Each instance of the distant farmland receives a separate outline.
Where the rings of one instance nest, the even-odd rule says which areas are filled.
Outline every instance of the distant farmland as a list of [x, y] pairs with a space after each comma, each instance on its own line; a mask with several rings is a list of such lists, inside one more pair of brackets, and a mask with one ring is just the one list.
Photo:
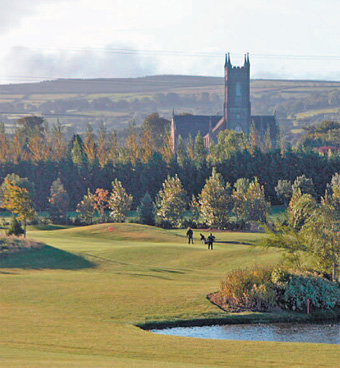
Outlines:
[[[13, 128], [17, 119], [23, 116], [34, 114], [43, 115], [51, 124], [59, 120], [69, 133], [85, 131], [87, 123], [91, 123], [94, 127], [101, 121], [105, 122], [109, 129], [124, 129], [133, 119], [139, 126], [147, 115], [157, 111], [163, 117], [170, 118], [172, 111], [211, 115], [222, 112], [224, 78], [193, 76], [165, 75], [140, 78], [92, 79], [63, 79], [36, 83], [0, 85], [0, 118], [9, 129]], [[303, 126], [318, 123], [324, 120], [340, 120], [340, 82], [319, 81], [261, 80], [251, 80], [251, 87], [252, 114], [272, 114], [276, 112], [278, 122], [284, 127], [286, 138], [294, 144], [303, 130]]]

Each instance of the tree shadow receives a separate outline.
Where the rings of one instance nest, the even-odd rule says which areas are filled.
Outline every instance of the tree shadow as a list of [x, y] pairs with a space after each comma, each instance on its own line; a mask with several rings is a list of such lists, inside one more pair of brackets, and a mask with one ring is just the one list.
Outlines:
[[46, 245], [45, 245], [40, 248], [23, 250], [17, 253], [0, 256], [0, 268], [11, 268], [34, 269], [55, 269], [76, 270], [96, 267], [96, 264], [78, 255], [64, 251], [63, 250]]
[[240, 241], [242, 242], [236, 241], [215, 241], [215, 243], [227, 244], [231, 244], [246, 245], [253, 245], [253, 244], [246, 242]]

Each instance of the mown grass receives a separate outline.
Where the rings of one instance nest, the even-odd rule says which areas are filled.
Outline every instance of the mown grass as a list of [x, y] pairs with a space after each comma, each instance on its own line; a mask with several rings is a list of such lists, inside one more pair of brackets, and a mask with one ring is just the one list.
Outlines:
[[265, 251], [253, 246], [264, 234], [216, 232], [217, 242], [212, 252], [199, 242], [199, 231], [195, 231], [195, 245], [187, 245], [184, 230], [169, 231], [133, 224], [106, 224], [79, 228], [55, 230], [30, 230], [28, 236], [46, 243], [48, 247], [11, 259], [0, 259], [0, 280], [1, 284], [0, 307], [0, 366], [7, 367], [219, 367], [337, 367], [340, 359], [339, 347], [333, 345], [209, 340], [159, 335], [140, 329], [136, 325], [153, 322], [187, 320], [218, 319], [228, 316], [208, 301], [205, 295], [216, 290], [227, 272], [232, 269], [255, 264], [276, 264], [281, 259], [277, 251]]

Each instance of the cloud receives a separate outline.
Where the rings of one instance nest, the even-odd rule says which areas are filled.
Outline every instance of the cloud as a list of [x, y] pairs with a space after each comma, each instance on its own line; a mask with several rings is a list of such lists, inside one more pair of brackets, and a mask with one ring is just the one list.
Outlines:
[[[52, 79], [63, 78], [103, 78], [126, 77], [136, 77], [149, 75], [157, 73], [158, 69], [158, 65], [157, 58], [151, 55], [139, 54], [137, 50], [132, 49], [129, 45], [115, 44], [108, 47], [102, 50], [89, 49], [77, 50], [53, 50], [43, 49], [43, 50], [20, 47], [12, 48], [2, 62], [3, 73], [16, 81]], [[114, 50], [124, 50], [130, 51], [111, 51]]]
[[59, 4], [62, 2], [68, 1], [72, 2], [73, 0], [18, 0], [9, 0], [1, 3], [0, 21], [0, 32], [5, 32], [10, 29], [19, 24], [24, 19], [36, 13], [41, 5], [53, 4]]

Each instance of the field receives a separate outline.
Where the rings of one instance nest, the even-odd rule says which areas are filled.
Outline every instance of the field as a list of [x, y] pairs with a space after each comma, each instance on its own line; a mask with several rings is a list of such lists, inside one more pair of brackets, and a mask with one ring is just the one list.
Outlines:
[[170, 231], [134, 224], [107, 224], [56, 230], [45, 230], [29, 229], [28, 236], [48, 245], [44, 248], [0, 260], [1, 295], [0, 300], [1, 315], [0, 328], [0, 367], [215, 367], [336, 367], [340, 363], [340, 346], [319, 344], [275, 343], [210, 340], [157, 335], [141, 329], [135, 325], [151, 322], [214, 318], [223, 318], [228, 316], [208, 301], [205, 295], [218, 289], [220, 282], [228, 270], [258, 264], [277, 264], [281, 256], [275, 251], [266, 251], [253, 245], [263, 234], [216, 232], [217, 241], [214, 251], [209, 251], [198, 240], [198, 231], [195, 232], [195, 245], [187, 245], [183, 230]]
[[[32, 114], [44, 116], [50, 124], [60, 121], [70, 138], [75, 131], [82, 134], [86, 129], [87, 123], [91, 123], [96, 130], [103, 120], [109, 130], [126, 128], [131, 121], [135, 121], [137, 125], [141, 125], [145, 117], [154, 112], [158, 112], [163, 117], [171, 120], [173, 109], [178, 113], [188, 113], [208, 115], [222, 114], [224, 93], [224, 79], [217, 77], [174, 75], [164, 75], [139, 78], [94, 79], [66, 79], [36, 83], [0, 85], [0, 120], [5, 123], [8, 132], [12, 132], [17, 119]], [[295, 144], [302, 135], [303, 127], [326, 120], [340, 120], [340, 82], [291, 80], [251, 80], [251, 103], [253, 115], [271, 115], [276, 112], [277, 121], [284, 129], [286, 140]]]

